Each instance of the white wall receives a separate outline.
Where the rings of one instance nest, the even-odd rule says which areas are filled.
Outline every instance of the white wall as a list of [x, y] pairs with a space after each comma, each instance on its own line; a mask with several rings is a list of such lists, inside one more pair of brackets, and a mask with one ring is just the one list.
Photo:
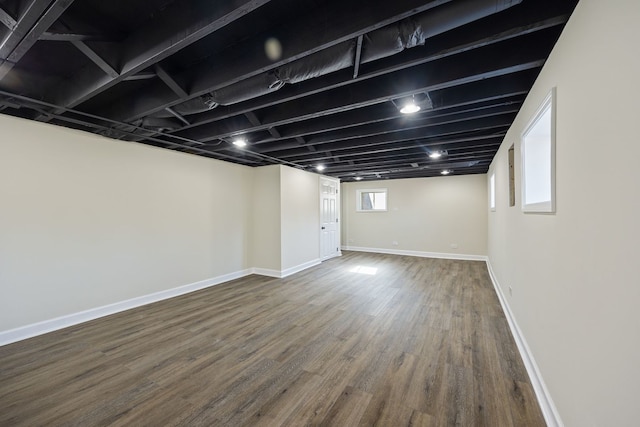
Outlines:
[[[435, 254], [440, 254], [484, 256], [487, 250], [487, 187], [485, 175], [469, 175], [440, 177], [342, 183], [342, 242], [346, 249], [353, 248], [380, 249], [388, 251], [408, 251]], [[388, 188], [388, 212], [356, 212], [356, 189]], [[397, 246], [392, 244], [398, 242]]]
[[319, 262], [319, 175], [279, 165], [251, 168], [128, 142], [112, 140], [84, 132], [0, 115], [0, 277], [0, 342], [7, 342], [174, 294], [177, 288], [189, 285], [191, 289], [252, 271], [277, 276], [291, 273]]
[[288, 273], [297, 267], [309, 265], [319, 260], [319, 175], [282, 165], [263, 166], [254, 169], [254, 196], [252, 228], [251, 263], [260, 273], [277, 276]]
[[250, 246], [251, 260], [251, 266], [276, 272], [281, 270], [281, 231], [280, 174], [281, 170], [279, 165], [272, 165], [253, 169], [254, 173], [253, 183], [254, 187], [254, 196], [252, 210], [252, 238]]
[[320, 212], [319, 201], [319, 175], [281, 165], [281, 252], [281, 270], [285, 270], [319, 260], [320, 256], [319, 237]]
[[[489, 214], [489, 258], [499, 284], [533, 355], [562, 420], [566, 426], [638, 426], [638, 385], [640, 381], [640, 309], [640, 282], [637, 265], [638, 245], [640, 241], [640, 177], [638, 170], [640, 147], [637, 128], [640, 93], [640, 57], [638, 53], [640, 2], [633, 0], [581, 0], [517, 117], [492, 165], [497, 181], [497, 211]], [[557, 213], [553, 215], [523, 214], [520, 209], [519, 144], [521, 132], [549, 91], [557, 86]], [[516, 207], [508, 207], [507, 149], [516, 143]], [[508, 286], [514, 290], [509, 297]]]
[[0, 331], [54, 318], [246, 269], [248, 256], [247, 249], [252, 191], [252, 172], [250, 168], [127, 142], [111, 140], [87, 133], [0, 115], [0, 272]]

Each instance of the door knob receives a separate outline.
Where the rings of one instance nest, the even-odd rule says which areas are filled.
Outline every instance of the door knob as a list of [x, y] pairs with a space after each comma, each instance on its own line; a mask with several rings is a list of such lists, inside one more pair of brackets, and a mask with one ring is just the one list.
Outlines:
[[322, 226], [321, 229], [324, 230], [325, 228], [326, 227]]

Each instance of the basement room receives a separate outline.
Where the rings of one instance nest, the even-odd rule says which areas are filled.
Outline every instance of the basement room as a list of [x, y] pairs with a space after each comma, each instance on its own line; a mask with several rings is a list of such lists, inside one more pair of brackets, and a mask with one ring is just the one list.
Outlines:
[[635, 264], [640, 238], [640, 181], [635, 160], [640, 157], [637, 128], [640, 66], [640, 2], [630, 0], [403, 0], [387, 2], [356, 0], [0, 0], [0, 426], [576, 426], [637, 426], [640, 376], [640, 282]]

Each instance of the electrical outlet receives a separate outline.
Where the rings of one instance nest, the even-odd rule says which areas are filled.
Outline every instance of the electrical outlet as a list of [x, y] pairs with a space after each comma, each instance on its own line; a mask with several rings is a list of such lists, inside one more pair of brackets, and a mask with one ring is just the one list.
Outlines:
[[398, 244], [398, 241], [393, 241], [392, 244], [394, 246], [398, 246], [399, 242]]
[[355, 243], [355, 239], [348, 239], [348, 242], [351, 243]]
[[450, 246], [452, 249], [456, 249], [458, 248], [458, 244], [456, 243], [451, 243]]

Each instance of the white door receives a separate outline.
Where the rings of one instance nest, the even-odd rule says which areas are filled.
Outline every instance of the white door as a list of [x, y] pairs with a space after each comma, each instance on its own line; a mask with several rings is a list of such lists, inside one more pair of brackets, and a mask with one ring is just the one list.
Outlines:
[[340, 242], [339, 219], [338, 196], [339, 181], [322, 177], [320, 179], [320, 204], [321, 208], [320, 217], [321, 221], [320, 230], [321, 259], [324, 260], [335, 256], [340, 255]]

